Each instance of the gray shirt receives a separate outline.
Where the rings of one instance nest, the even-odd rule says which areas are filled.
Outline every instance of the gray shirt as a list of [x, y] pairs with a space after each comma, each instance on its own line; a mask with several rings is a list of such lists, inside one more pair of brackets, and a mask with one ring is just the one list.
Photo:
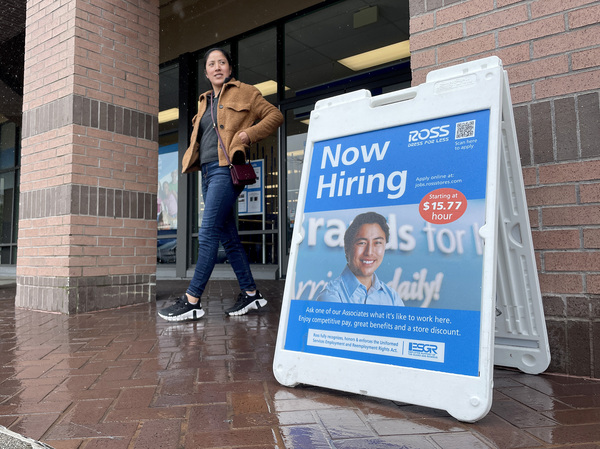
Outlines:
[[[201, 138], [199, 143], [200, 147], [200, 164], [210, 163], [208, 162], [218, 161], [218, 151], [220, 151], [218, 144], [218, 138], [215, 130], [213, 126], [213, 122], [211, 116], [210, 103], [206, 106], [208, 106], [200, 121]], [[213, 103], [213, 113], [216, 123], [218, 103], [218, 96]]]

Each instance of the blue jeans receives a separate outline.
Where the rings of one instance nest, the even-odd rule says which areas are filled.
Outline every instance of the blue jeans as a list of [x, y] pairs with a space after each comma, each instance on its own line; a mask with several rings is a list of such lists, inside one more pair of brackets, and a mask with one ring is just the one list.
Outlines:
[[249, 262], [240, 240], [236, 224], [234, 209], [237, 199], [244, 187], [234, 187], [228, 167], [221, 167], [216, 161], [204, 164], [201, 168], [202, 178], [202, 193], [205, 207], [198, 238], [199, 249], [195, 272], [187, 291], [193, 297], [200, 298], [207, 284], [216, 263], [219, 244], [221, 242], [226, 252], [227, 257], [237, 277], [241, 290], [254, 291], [256, 287], [250, 268]]

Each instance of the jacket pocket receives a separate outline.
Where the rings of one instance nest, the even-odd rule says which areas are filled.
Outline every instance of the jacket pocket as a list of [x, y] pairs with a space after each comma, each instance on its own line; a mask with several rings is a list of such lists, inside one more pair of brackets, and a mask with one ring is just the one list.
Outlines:
[[225, 105], [223, 125], [231, 132], [237, 132], [248, 126], [248, 120], [251, 114], [250, 104], [236, 103]]

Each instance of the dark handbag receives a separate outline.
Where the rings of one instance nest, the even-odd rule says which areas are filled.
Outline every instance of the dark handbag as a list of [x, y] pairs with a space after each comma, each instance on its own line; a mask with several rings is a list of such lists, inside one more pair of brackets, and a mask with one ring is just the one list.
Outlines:
[[237, 186], [242, 185], [251, 185], [255, 183], [257, 179], [256, 174], [253, 167], [250, 163], [246, 163], [242, 164], [230, 164], [229, 166], [233, 184]]
[[217, 135], [220, 146], [224, 154], [228, 164], [233, 184], [236, 186], [244, 186], [256, 183], [257, 177], [253, 167], [248, 161], [241, 164], [233, 164], [230, 159], [227, 153], [214, 119], [213, 110], [213, 96], [211, 93], [211, 105], [210, 103], [211, 116], [213, 123], [213, 127]]

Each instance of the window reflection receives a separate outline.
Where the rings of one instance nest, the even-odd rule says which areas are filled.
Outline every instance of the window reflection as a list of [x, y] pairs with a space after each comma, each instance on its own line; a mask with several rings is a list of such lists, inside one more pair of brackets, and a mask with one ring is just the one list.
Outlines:
[[[0, 243], [4, 244], [8, 243], [12, 243], [13, 205], [13, 199], [15, 191], [15, 175], [13, 171], [1, 174], [0, 175]], [[10, 263], [4, 261], [1, 263]]]
[[157, 249], [157, 262], [161, 264], [174, 264], [176, 260], [176, 239], [178, 216], [178, 101], [179, 66], [177, 64], [164, 68], [160, 72], [159, 123], [159, 146], [157, 192], [157, 226], [158, 230]]
[[289, 110], [286, 115], [286, 129], [288, 130], [286, 141], [287, 157], [286, 161], [287, 171], [287, 230], [287, 244], [288, 252], [291, 245], [292, 232], [295, 222], [298, 198], [308, 129], [308, 118], [313, 105], [306, 107]]
[[11, 168], [15, 166], [16, 147], [17, 139], [17, 128], [16, 123], [8, 122], [2, 125], [0, 135], [0, 169]]
[[0, 171], [0, 216], [0, 264], [16, 264], [17, 246], [16, 248], [18, 224], [18, 204], [19, 200], [18, 177], [19, 172], [16, 168], [19, 162], [19, 128], [16, 123], [10, 121], [6, 121], [0, 124]]
[[345, 79], [384, 68], [397, 63], [408, 56], [405, 52], [398, 49], [395, 57], [382, 58], [379, 62], [375, 60], [359, 69], [353, 70], [340, 62], [340, 60], [403, 42], [408, 46], [409, 32], [409, 19], [408, 0], [381, 0], [369, 5], [359, 0], [347, 0], [289, 22], [285, 26], [285, 85], [291, 89], [286, 91], [286, 98], [314, 93], [320, 90], [328, 89], [331, 82], [337, 83]]
[[[278, 171], [279, 159], [278, 130], [268, 137], [250, 147], [248, 153], [249, 159], [256, 162], [259, 173], [259, 182], [255, 185], [246, 187], [240, 196], [238, 203], [238, 220], [241, 239], [248, 256], [250, 263], [263, 264], [278, 264], [278, 197], [279, 175]], [[275, 27], [240, 40], [238, 47], [238, 66], [239, 80], [257, 86], [267, 101], [277, 105], [277, 51], [276, 47], [277, 37]]]

